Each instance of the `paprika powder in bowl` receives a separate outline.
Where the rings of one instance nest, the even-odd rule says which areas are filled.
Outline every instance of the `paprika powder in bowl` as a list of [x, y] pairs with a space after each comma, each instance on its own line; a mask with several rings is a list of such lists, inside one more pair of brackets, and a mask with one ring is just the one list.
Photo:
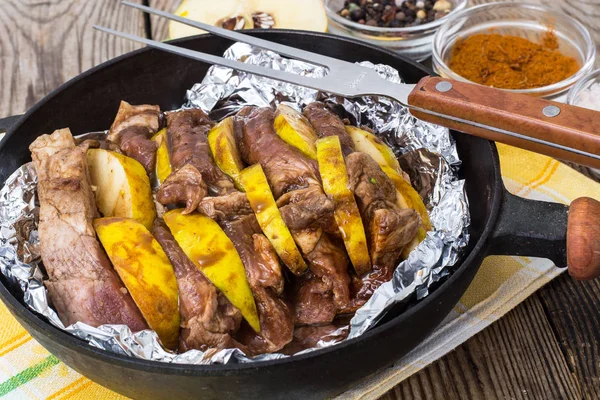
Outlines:
[[434, 38], [432, 56], [434, 70], [442, 76], [462, 81], [467, 81], [511, 91], [548, 98], [557, 98], [580, 79], [592, 70], [596, 55], [595, 46], [587, 29], [575, 19], [551, 8], [538, 5], [514, 3], [488, 3], [468, 9], [451, 16], [440, 28]]

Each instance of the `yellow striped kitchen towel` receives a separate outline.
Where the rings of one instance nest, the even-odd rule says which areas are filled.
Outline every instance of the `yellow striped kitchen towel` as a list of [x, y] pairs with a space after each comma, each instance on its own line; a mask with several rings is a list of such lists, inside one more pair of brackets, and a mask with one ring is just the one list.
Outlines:
[[[442, 324], [425, 342], [393, 366], [370, 378], [338, 398], [349, 399], [375, 399], [403, 380], [447, 353], [494, 322], [563, 271], [556, 268], [547, 260], [522, 257], [492, 257], [486, 259], [470, 287], [453, 311]], [[66, 366], [32, 339], [10, 314], [4, 305], [0, 305], [0, 319], [4, 322], [0, 326], [0, 396], [17, 399], [119, 399], [124, 398], [88, 380]], [[503, 145], [498, 145], [505, 185], [513, 194], [532, 199], [568, 203], [581, 195], [600, 199], [600, 184], [594, 182], [565, 165], [547, 157]]]

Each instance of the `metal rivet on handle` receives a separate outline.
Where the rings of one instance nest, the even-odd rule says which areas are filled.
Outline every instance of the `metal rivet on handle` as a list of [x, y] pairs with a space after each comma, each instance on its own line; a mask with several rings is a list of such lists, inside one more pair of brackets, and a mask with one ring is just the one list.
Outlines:
[[453, 88], [451, 87], [453, 87], [451, 83], [447, 81], [440, 81], [442, 82], [438, 82], [435, 87], [437, 91], [442, 92], [447, 92]]
[[559, 107], [553, 105], [549, 105], [545, 107], [544, 107], [542, 111], [543, 115], [547, 117], [554, 117], [560, 114], [561, 111]]

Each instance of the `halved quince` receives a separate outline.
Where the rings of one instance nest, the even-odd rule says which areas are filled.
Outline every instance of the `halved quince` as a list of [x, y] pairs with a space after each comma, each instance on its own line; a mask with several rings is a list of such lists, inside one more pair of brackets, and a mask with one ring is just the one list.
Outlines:
[[353, 194], [348, 188], [348, 177], [339, 139], [337, 136], [330, 136], [318, 140], [316, 144], [319, 169], [325, 193], [334, 198], [336, 205], [334, 216], [340, 230], [348, 254], [357, 274], [361, 276], [371, 271], [371, 262], [368, 249], [366, 236], [360, 213]]
[[240, 176], [242, 184], [245, 190], [252, 209], [263, 232], [272, 244], [275, 251], [284, 263], [294, 274], [299, 275], [303, 273], [307, 268], [307, 264], [302, 257], [292, 236], [280, 213], [263, 170], [260, 164], [256, 164], [242, 171]]
[[152, 137], [152, 140], [156, 142], [158, 146], [156, 154], [156, 166], [155, 171], [156, 175], [159, 185], [163, 183], [172, 172], [168, 141], [167, 132], [166, 128], [163, 128]]
[[352, 126], [345, 126], [346, 131], [351, 137], [357, 151], [363, 152], [370, 155], [379, 165], [387, 165], [398, 172], [402, 170], [397, 159], [391, 148], [384, 143], [379, 137], [365, 130]]
[[95, 194], [98, 208], [104, 217], [118, 217], [131, 218], [143, 224], [146, 228], [151, 229], [153, 222], [156, 217], [156, 211], [152, 196], [152, 192], [150, 182], [145, 170], [141, 164], [134, 159], [118, 153], [102, 149], [89, 149], [87, 153], [87, 162], [92, 185], [97, 188]]
[[[323, 0], [221, 0], [217, 1], [209, 0], [184, 0], [174, 13], [185, 18], [229, 29], [246, 29], [259, 28], [268, 29], [272, 28], [309, 30], [323, 32], [327, 31], [327, 20]], [[169, 37], [172, 39], [205, 33], [205, 31], [172, 21], [169, 24]]]
[[208, 135], [208, 141], [214, 159], [218, 167], [226, 174], [232, 178], [237, 188], [243, 190], [240, 180], [240, 173], [244, 167], [238, 148], [237, 148], [233, 132], [233, 117], [228, 117], [212, 128]]
[[113, 265], [151, 329], [155, 330], [164, 345], [171, 349], [176, 349], [179, 336], [180, 316], [178, 300], [178, 288], [173, 268], [162, 248], [145, 226], [132, 219], [113, 217], [95, 219], [93, 223], [97, 234]]
[[317, 136], [308, 120], [300, 113], [289, 106], [281, 103], [277, 108], [274, 121], [274, 127], [277, 133], [285, 142], [298, 149], [304, 154], [309, 157], [316, 160], [317, 156], [315, 143], [317, 139]]
[[232, 242], [218, 224], [210, 218], [198, 213], [188, 214], [183, 214], [184, 209], [176, 209], [165, 213], [163, 218], [177, 242], [187, 256], [196, 266], [227, 298], [234, 306], [238, 308], [249, 324], [256, 332], [260, 332], [260, 325], [257, 310], [252, 291], [248, 282], [244, 265]]

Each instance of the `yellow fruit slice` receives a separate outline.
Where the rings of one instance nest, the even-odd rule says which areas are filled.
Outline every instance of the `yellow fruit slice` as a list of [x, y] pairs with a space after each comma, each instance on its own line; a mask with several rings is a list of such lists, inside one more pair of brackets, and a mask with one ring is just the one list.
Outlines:
[[98, 236], [114, 267], [151, 329], [155, 331], [165, 346], [174, 350], [177, 346], [179, 335], [180, 317], [178, 299], [178, 288], [173, 268], [160, 245], [143, 225], [135, 220], [116, 217], [94, 219], [93, 224]]
[[156, 175], [159, 185], [163, 183], [172, 172], [172, 168], [171, 163], [168, 142], [167, 131], [165, 127], [152, 137], [152, 140], [156, 142], [158, 146], [156, 157], [156, 164], [155, 171]]
[[274, 121], [274, 127], [278, 135], [287, 143], [294, 147], [298, 148], [302, 153], [311, 158], [317, 160], [315, 141], [317, 140], [317, 136], [308, 120], [300, 113], [289, 106], [281, 104], [277, 108]]
[[[246, 6], [247, 0], [221, 0], [217, 1], [211, 0], [183, 0], [177, 9], [174, 14], [189, 19], [205, 23], [211, 25], [222, 27], [222, 22], [230, 18], [239, 16], [244, 19], [244, 29], [250, 29], [254, 28], [252, 16]], [[169, 22], [169, 38], [173, 39], [206, 33], [206, 31], [173, 21]]]
[[87, 163], [92, 185], [96, 187], [96, 200], [98, 208], [104, 217], [118, 217], [131, 218], [143, 224], [146, 228], [151, 229], [153, 222], [156, 217], [156, 212], [149, 179], [142, 165], [134, 159], [118, 153], [101, 149], [90, 149], [87, 153]]
[[384, 143], [379, 137], [365, 130], [352, 126], [345, 126], [346, 131], [351, 137], [357, 151], [363, 152], [369, 155], [380, 165], [387, 165], [396, 171], [400, 172], [401, 170], [399, 163], [391, 148]]
[[232, 178], [237, 188], [242, 190], [239, 175], [244, 166], [235, 141], [233, 130], [233, 117], [228, 117], [212, 128], [208, 135], [208, 140], [211, 151], [216, 164], [223, 172]]
[[340, 229], [346, 249], [357, 274], [361, 276], [369, 272], [372, 268], [367, 243], [366, 235], [360, 213], [353, 194], [348, 188], [348, 177], [339, 139], [337, 136], [330, 136], [318, 140], [316, 144], [319, 169], [325, 193], [333, 197], [336, 203], [335, 219]]
[[232, 242], [218, 224], [210, 218], [198, 213], [183, 215], [183, 209], [176, 209], [165, 213], [163, 218], [177, 242], [187, 256], [196, 266], [229, 300], [233, 305], [239, 309], [245, 319], [256, 332], [260, 332], [260, 324], [252, 291], [248, 282], [244, 266]]
[[302, 257], [288, 228], [282, 218], [273, 196], [266, 177], [260, 164], [256, 164], [242, 171], [240, 176], [242, 184], [246, 192], [248, 199], [263, 232], [268, 239], [283, 262], [294, 274], [300, 275], [307, 269], [307, 265]]
[[415, 238], [403, 249], [402, 256], [403, 259], [407, 258], [409, 253], [416, 248], [421, 241], [425, 238], [427, 232], [433, 228], [426, 208], [419, 194], [403, 176], [388, 166], [383, 166], [381, 166], [383, 172], [388, 176], [395, 186], [397, 190], [397, 196], [398, 204], [403, 208], [411, 208], [418, 212], [421, 217], [422, 223]]

